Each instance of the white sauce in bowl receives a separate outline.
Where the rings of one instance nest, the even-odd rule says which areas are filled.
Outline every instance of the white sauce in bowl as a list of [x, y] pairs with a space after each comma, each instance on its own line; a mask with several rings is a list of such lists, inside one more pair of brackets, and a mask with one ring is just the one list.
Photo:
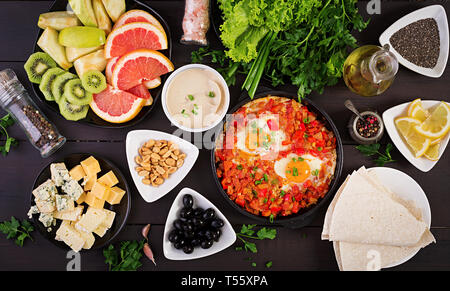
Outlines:
[[211, 126], [221, 119], [225, 108], [225, 89], [222, 82], [214, 71], [201, 68], [191, 68], [180, 72], [174, 76], [168, 85], [166, 96], [166, 104], [167, 110], [175, 122], [187, 128], [195, 129], [199, 129]]

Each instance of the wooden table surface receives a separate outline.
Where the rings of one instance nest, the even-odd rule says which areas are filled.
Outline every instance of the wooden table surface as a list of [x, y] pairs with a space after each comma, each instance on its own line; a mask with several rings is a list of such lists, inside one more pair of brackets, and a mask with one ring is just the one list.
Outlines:
[[[10, 128], [9, 133], [20, 141], [20, 145], [12, 150], [7, 157], [0, 157], [0, 222], [13, 216], [26, 219], [33, 182], [43, 166], [52, 160], [73, 153], [85, 152], [100, 155], [112, 161], [124, 172], [132, 190], [132, 208], [126, 226], [114, 241], [140, 239], [141, 226], [151, 222], [150, 242], [158, 263], [156, 268], [149, 261], [144, 261], [143, 270], [266, 270], [265, 263], [273, 260], [272, 270], [337, 270], [332, 244], [320, 239], [325, 209], [322, 209], [310, 226], [295, 230], [277, 227], [278, 234], [275, 240], [257, 242], [259, 253], [255, 254], [235, 251], [235, 245], [213, 256], [191, 261], [172, 261], [165, 259], [162, 249], [162, 239], [165, 221], [173, 199], [182, 188], [189, 187], [201, 193], [220, 208], [238, 231], [242, 225], [255, 222], [234, 211], [219, 193], [213, 180], [213, 175], [210, 165], [210, 151], [203, 148], [193, 169], [177, 187], [160, 200], [150, 204], [142, 199], [134, 185], [127, 166], [124, 143], [127, 132], [137, 129], [151, 129], [172, 133], [177, 129], [171, 126], [159, 102], [148, 118], [136, 126], [124, 129], [102, 129], [64, 120], [61, 116], [41, 106], [43, 110], [68, 140], [67, 144], [49, 159], [42, 159], [39, 154], [26, 139], [24, 134], [17, 125]], [[335, 122], [343, 139], [345, 160], [342, 178], [363, 165], [370, 167], [374, 166], [371, 160], [361, 155], [357, 150], [346, 129], [346, 125], [352, 114], [344, 108], [343, 102], [349, 97], [359, 108], [370, 107], [382, 112], [390, 107], [418, 98], [450, 101], [449, 91], [450, 71], [447, 64], [447, 70], [439, 80], [425, 77], [401, 67], [393, 86], [382, 96], [371, 98], [360, 97], [350, 92], [342, 81], [337, 85], [326, 89], [322, 96], [316, 93], [309, 96], [326, 110]], [[397, 150], [393, 154], [397, 162], [387, 165], [404, 172], [414, 178], [421, 186], [427, 195], [432, 211], [432, 232], [438, 242], [420, 251], [414, 258], [393, 270], [450, 270], [450, 164], [450, 151], [447, 150], [435, 168], [427, 174], [415, 169]], [[34, 98], [23, 67], [24, 63], [32, 51], [37, 31], [36, 25], [39, 14], [47, 11], [53, 1], [30, 1], [0, 1], [0, 33], [2, 40], [0, 47], [0, 70], [12, 67]], [[0, 234], [0, 270], [65, 270], [67, 262], [66, 251], [59, 249], [35, 231], [34, 242], [27, 241], [23, 248], [17, 247], [12, 240], [7, 240], [4, 235]], [[450, 13], [450, 1], [382, 1], [381, 15], [372, 15], [369, 27], [362, 33], [357, 35], [359, 44], [378, 44], [378, 36], [392, 23], [402, 16], [416, 9], [432, 4], [442, 4]], [[144, 1], [159, 12], [170, 25], [173, 38], [173, 61], [176, 67], [190, 63], [190, 54], [196, 47], [180, 45], [179, 41], [182, 31], [181, 24], [184, 11], [184, 1]], [[101, 250], [81, 252], [81, 270], [107, 270]], [[360, 1], [358, 5], [365, 19], [369, 17], [366, 12], [367, 1]], [[240, 94], [238, 87], [231, 87], [232, 105]], [[209, 37], [213, 47], [219, 47], [219, 42], [211, 29]], [[296, 92], [296, 88], [285, 86], [285, 90]], [[386, 143], [390, 140], [385, 137], [382, 142]], [[256, 267], [252, 267], [251, 262], [256, 262]], [[0, 117], [4, 114], [0, 109]]]

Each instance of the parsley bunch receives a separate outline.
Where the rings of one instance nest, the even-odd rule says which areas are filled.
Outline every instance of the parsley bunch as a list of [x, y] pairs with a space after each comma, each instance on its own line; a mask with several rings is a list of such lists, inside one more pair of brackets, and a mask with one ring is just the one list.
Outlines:
[[[247, 239], [260, 240], [268, 239], [273, 240], [276, 236], [277, 232], [276, 229], [272, 229], [264, 227], [257, 231], [257, 233], [254, 229], [256, 225], [255, 224], [251, 225], [247, 225], [243, 224], [241, 228], [240, 233], [236, 233], [237, 237], [244, 243], [244, 248], [246, 251], [250, 251], [253, 253], [257, 253], [257, 249], [256, 244], [247, 240]], [[242, 250], [242, 247], [237, 247], [236, 250]], [[256, 232], [256, 236], [254, 235], [255, 233]]]
[[377, 143], [373, 144], [365, 145], [360, 145], [356, 146], [356, 150], [357, 148], [363, 155], [367, 156], [371, 156], [378, 155], [378, 157], [374, 160], [377, 165], [381, 167], [385, 165], [386, 163], [395, 162], [395, 160], [393, 160], [391, 154], [391, 150], [395, 147], [390, 143], [387, 144], [385, 149], [384, 152], [380, 152], [381, 145]]
[[16, 245], [22, 247], [26, 238], [33, 240], [30, 233], [34, 231], [34, 227], [32, 225], [29, 221], [25, 219], [20, 222], [15, 217], [11, 217], [11, 220], [0, 223], [0, 231], [7, 236], [7, 239], [15, 239]]
[[109, 271], [135, 271], [143, 265], [140, 261], [143, 255], [142, 250], [145, 244], [145, 240], [139, 241], [125, 241], [121, 242], [120, 247], [120, 252], [116, 251], [116, 250], [112, 244], [107, 248], [103, 250], [103, 254], [105, 258], [105, 263], [109, 265]]
[[14, 124], [14, 121], [10, 114], [7, 114], [0, 119], [0, 136], [4, 133], [6, 137], [6, 141], [4, 145], [0, 145], [0, 151], [4, 157], [5, 156], [10, 152], [11, 146], [16, 146], [18, 145], [18, 141], [14, 138], [9, 136], [7, 130], [8, 127]]

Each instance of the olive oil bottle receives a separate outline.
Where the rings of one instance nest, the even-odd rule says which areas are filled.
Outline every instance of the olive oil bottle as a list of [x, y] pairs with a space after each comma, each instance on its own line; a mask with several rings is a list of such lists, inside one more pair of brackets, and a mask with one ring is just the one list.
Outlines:
[[386, 91], [391, 85], [393, 82], [398, 69], [398, 62], [396, 58], [389, 50], [389, 44], [382, 47], [371, 45], [365, 45], [354, 50], [347, 58], [344, 64], [343, 71], [344, 80], [348, 88], [352, 91], [362, 96], [374, 96], [379, 95]]

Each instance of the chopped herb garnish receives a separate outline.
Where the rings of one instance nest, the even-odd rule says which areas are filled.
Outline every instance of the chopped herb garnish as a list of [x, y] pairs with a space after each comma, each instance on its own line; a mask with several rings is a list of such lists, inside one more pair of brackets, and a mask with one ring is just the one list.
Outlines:
[[241, 251], [244, 249], [241, 247], [236, 247], [235, 250], [237, 251]]
[[322, 151], [324, 149], [322, 147], [318, 147], [317, 149], [318, 151]]
[[270, 223], [273, 223], [274, 219], [274, 215], [272, 213], [269, 218]]
[[303, 119], [303, 123], [307, 124], [311, 123], [310, 122], [308, 117]]
[[293, 160], [291, 161], [296, 162], [296, 158], [295, 157], [291, 159]]
[[295, 167], [294, 166], [292, 175], [294, 176], [298, 176], [298, 169]]
[[262, 182], [259, 180], [258, 180], [253, 183], [256, 185], [260, 185]]
[[266, 197], [264, 200], [264, 203], [267, 203], [268, 201], [268, 199]]
[[304, 160], [304, 158], [300, 157], [298, 157], [298, 161], [303, 162]]
[[194, 104], [194, 108], [197, 109], [198, 109], [198, 105], [196, 104]]
[[215, 93], [212, 91], [210, 91], [208, 95], [209, 97], [214, 98], [215, 97]]
[[243, 168], [243, 166], [241, 165], [239, 165], [236, 167], [238, 170], [242, 170]]
[[275, 198], [271, 198], [271, 202], [274, 202], [275, 200]]
[[192, 101], [194, 100], [194, 96], [192, 95], [188, 95], [188, 99]]
[[256, 263], [254, 261], [252, 264], [252, 267], [256, 267]]
[[264, 179], [267, 183], [268, 179], [268, 175], [266, 174], [264, 174]]
[[272, 261], [270, 261], [266, 263], [266, 267], [268, 268], [272, 267], [273, 264]]
[[279, 183], [278, 179], [275, 179], [270, 182], [272, 183], [270, 184], [275, 185]]
[[319, 170], [317, 169], [311, 172], [311, 174], [315, 176], [318, 176], [319, 172]]
[[281, 190], [280, 195], [282, 197], [284, 197], [286, 193], [285, 192], [284, 190]]
[[194, 115], [198, 115], [197, 111], [193, 110], [191, 111]]
[[256, 192], [253, 188], [252, 190], [252, 194], [254, 195], [255, 199], [258, 195], [257, 190]]
[[309, 135], [305, 133], [304, 136], [305, 140], [306, 139], [310, 136]]

